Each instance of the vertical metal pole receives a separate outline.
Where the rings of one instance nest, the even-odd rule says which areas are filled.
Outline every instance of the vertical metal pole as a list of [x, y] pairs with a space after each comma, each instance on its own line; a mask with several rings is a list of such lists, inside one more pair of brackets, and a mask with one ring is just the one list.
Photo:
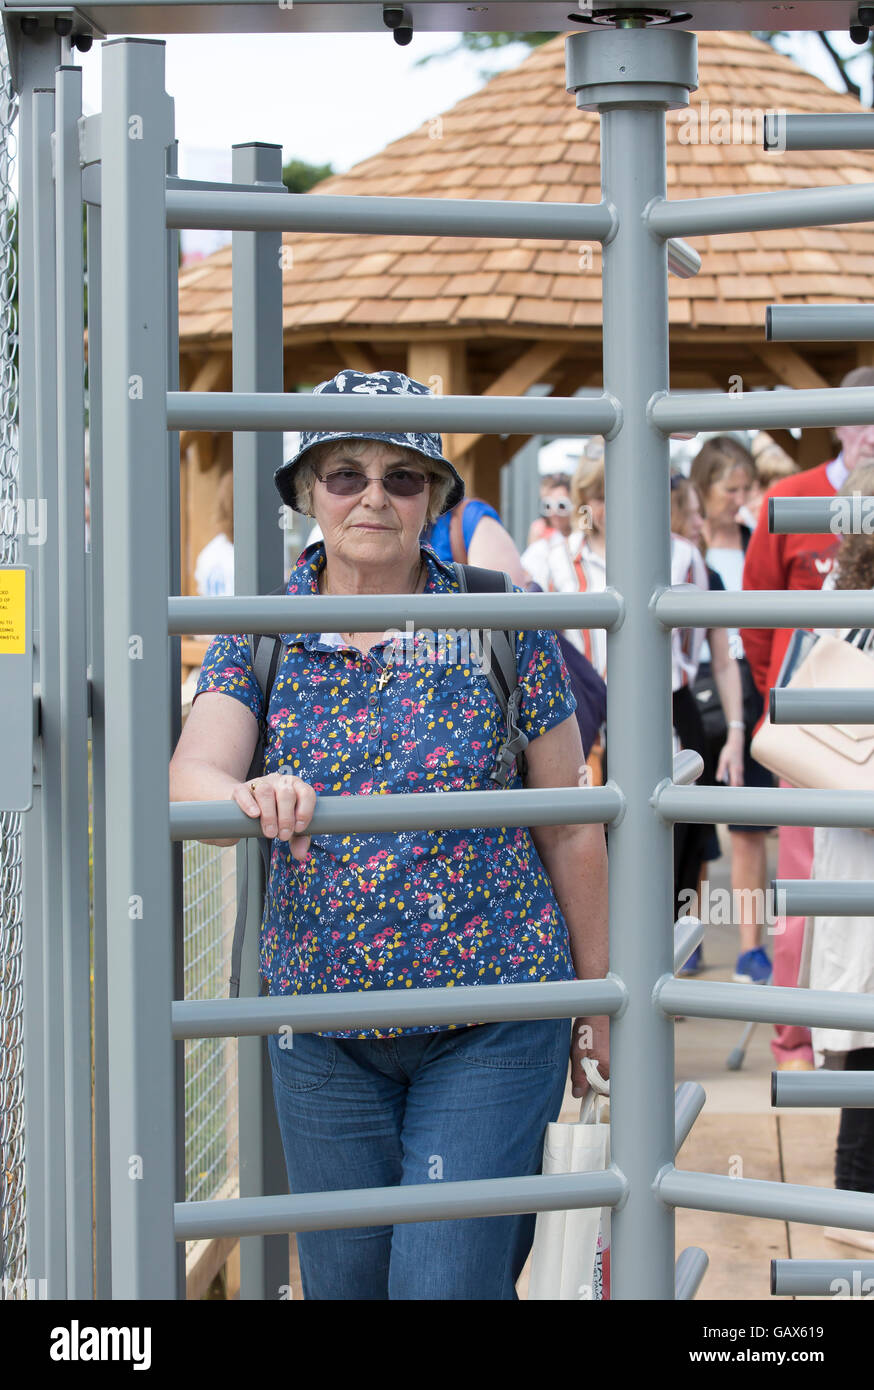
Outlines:
[[63, 1061], [66, 1100], [67, 1212], [67, 1257], [68, 1297], [93, 1298], [92, 1215], [91, 1019], [89, 887], [88, 878], [88, 786], [84, 476], [84, 341], [82, 197], [77, 120], [81, 117], [82, 73], [78, 67], [60, 67], [56, 73], [55, 194], [57, 240], [58, 406], [58, 507], [61, 766], [60, 802], [63, 831], [61, 868], [64, 987], [64, 1038]]
[[[167, 434], [167, 453], [169, 500], [169, 593], [181, 594], [180, 442], [178, 430]], [[180, 234], [178, 230], [167, 229], [167, 336], [168, 390], [179, 391], [178, 275]], [[174, 999], [184, 999], [185, 988], [183, 842], [171, 842], [172, 872], [172, 912], [174, 959]], [[185, 1043], [181, 1041], [174, 1045], [176, 1122], [176, 1201], [186, 1200], [185, 1123]], [[181, 636], [169, 638], [169, 702], [171, 726], [171, 747], [175, 748], [182, 730], [181, 695]], [[186, 1296], [186, 1244], [177, 1241], [177, 1299], [184, 1300]], [[166, 153], [166, 174], [176, 175], [178, 168], [178, 141], [173, 140]]]
[[[46, 1060], [49, 1043], [44, 1006], [43, 861], [49, 847], [44, 841], [44, 781], [42, 744], [36, 743], [33, 807], [22, 819], [25, 1155], [27, 1216], [27, 1277], [50, 1280], [47, 1289], [50, 1297], [63, 1297], [63, 1285], [59, 1290], [54, 1272], [62, 1269], [56, 1241], [49, 1246], [49, 1174], [46, 1167], [49, 1094], [46, 1089]], [[19, 459], [20, 499], [38, 499], [41, 494], [37, 453], [37, 414], [41, 380], [37, 375], [36, 327], [38, 268], [36, 193], [38, 141], [35, 124], [35, 89], [50, 86], [60, 55], [60, 41], [45, 28], [32, 37], [20, 36], [18, 291], [19, 346]], [[25, 545], [23, 535], [20, 559], [33, 566], [35, 631], [34, 689], [40, 691], [44, 678], [40, 611], [46, 546]]]
[[172, 103], [164, 91], [164, 43], [150, 40], [122, 39], [104, 43], [101, 130], [102, 180], [103, 446], [111, 465], [104, 474], [106, 746], [107, 843], [106, 864], [113, 1298], [172, 1299], [176, 1291], [176, 1254], [174, 1242], [175, 1149], [174, 1056], [170, 1025], [173, 973], [172, 909], [168, 779], [170, 736], [167, 612], [169, 563], [166, 404], [167, 382], [165, 152], [173, 137]]
[[60, 799], [61, 763], [58, 531], [57, 417], [56, 408], [57, 373], [55, 225], [51, 146], [54, 123], [54, 89], [33, 92], [34, 245], [36, 274], [34, 295], [36, 366], [37, 507], [45, 506], [48, 533], [41, 549], [41, 582], [39, 596], [39, 627], [42, 760], [43, 799], [43, 982], [46, 1230], [48, 1297], [67, 1298], [66, 1245], [66, 1208], [64, 1010], [61, 864], [63, 836]]
[[[629, 1196], [611, 1223], [611, 1295], [618, 1299], [674, 1299], [674, 1213], [654, 1195], [653, 1182], [662, 1166], [673, 1163], [674, 1026], [653, 1003], [653, 986], [661, 976], [672, 973], [672, 832], [649, 804], [652, 791], [672, 770], [670, 638], [649, 608], [654, 591], [670, 582], [669, 442], [648, 420], [647, 403], [669, 385], [667, 249], [645, 226], [641, 214], [651, 199], [666, 197], [666, 108], [685, 104], [694, 81], [694, 36], [687, 33], [630, 29], [575, 36], [568, 44], [568, 86], [577, 92], [577, 105], [601, 111], [602, 193], [614, 207], [618, 229], [603, 245], [604, 385], [622, 403], [622, 426], [605, 450], [607, 582], [623, 592], [627, 611], [619, 629], [607, 636], [609, 773], [628, 798], [626, 815], [609, 836], [610, 968], [625, 981], [630, 1002], [611, 1034], [612, 1154], [629, 1181]], [[639, 701], [640, 672], [646, 672], [647, 701]]]
[[109, 1127], [109, 1078], [106, 871], [105, 688], [103, 599], [104, 593], [102, 428], [101, 207], [87, 206], [88, 382], [90, 507], [89, 605], [91, 618], [91, 705], [93, 969], [94, 1134], [96, 1299], [111, 1298], [111, 1215]]
[[[646, 403], [654, 392], [668, 387], [667, 253], [644, 229], [639, 213], [651, 197], [665, 195], [665, 119], [663, 110], [617, 109], [602, 112], [602, 165], [605, 196], [616, 205], [620, 226], [615, 240], [604, 248], [604, 376], [606, 388], [621, 401], [625, 418], [618, 436], [606, 444], [606, 509], [608, 582], [624, 592], [627, 608], [621, 629], [608, 637], [608, 729], [622, 732], [610, 742], [610, 776], [627, 792], [626, 818], [609, 836], [610, 966], [626, 983], [630, 1002], [611, 1039], [613, 1155], [631, 1184], [628, 1202], [611, 1223], [613, 1298], [672, 1298], [674, 1288], [674, 1213], [653, 1196], [652, 1181], [659, 1168], [673, 1160], [673, 1120], [671, 1105], [674, 1081], [673, 1023], [652, 1004], [652, 988], [659, 976], [672, 971], [672, 831], [648, 805], [650, 790], [671, 774], [670, 639], [649, 610], [649, 601], [657, 586], [670, 584], [669, 442], [646, 422]], [[644, 706], [638, 700], [640, 671], [647, 672], [648, 699]]]
[[[249, 392], [282, 392], [283, 384], [281, 237], [279, 232], [233, 232], [232, 249], [233, 321], [233, 390]], [[281, 432], [236, 433], [234, 437], [234, 557], [236, 594], [267, 593], [283, 579], [283, 533], [279, 525], [279, 501], [272, 475], [283, 459]], [[238, 1048], [240, 1197], [286, 1192], [287, 1179], [272, 1095], [272, 1081], [265, 1037], [240, 1038]], [[250, 1300], [277, 1299], [280, 1287], [289, 1283], [289, 1243], [285, 1235], [241, 1239], [241, 1299]], [[248, 838], [238, 845], [237, 866], [248, 853], [248, 912], [241, 981], [241, 995], [259, 994], [259, 958], [263, 871], [257, 842]], [[237, 183], [273, 183], [281, 187], [282, 147], [257, 143], [233, 147], [232, 178]]]

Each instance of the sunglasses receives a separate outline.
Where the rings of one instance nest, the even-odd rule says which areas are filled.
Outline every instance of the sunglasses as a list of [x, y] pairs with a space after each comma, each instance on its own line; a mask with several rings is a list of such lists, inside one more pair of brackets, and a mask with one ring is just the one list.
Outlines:
[[381, 477], [372, 478], [359, 470], [341, 468], [324, 475], [316, 473], [316, 477], [325, 484], [327, 491], [334, 496], [350, 497], [363, 493], [370, 481], [380, 481], [387, 495], [397, 498], [409, 498], [422, 494], [426, 485], [436, 475], [423, 473], [417, 470], [403, 468], [391, 469]]
[[570, 499], [564, 498], [558, 499], [546, 499], [541, 502], [541, 511], [542, 515], [547, 516], [554, 514], [559, 515], [569, 515], [572, 511], [572, 504]]

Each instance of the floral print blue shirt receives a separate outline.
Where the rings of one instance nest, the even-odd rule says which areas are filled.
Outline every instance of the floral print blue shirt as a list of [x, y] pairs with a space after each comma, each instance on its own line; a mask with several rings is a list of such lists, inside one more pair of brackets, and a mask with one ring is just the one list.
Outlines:
[[[261, 933], [260, 968], [272, 995], [566, 980], [574, 979], [567, 927], [528, 828], [495, 828], [313, 836], [306, 859], [295, 861], [285, 840], [274, 839]], [[268, 712], [264, 775], [284, 770], [311, 784], [318, 794], [372, 796], [403, 792], [496, 789], [489, 777], [506, 728], [500, 704], [466, 643], [438, 642], [417, 631], [412, 648], [389, 637], [364, 656], [330, 633], [285, 633]], [[527, 630], [518, 634], [517, 662], [522, 693], [520, 725], [531, 741], [573, 714], [576, 704], [554, 634]], [[244, 635], [218, 635], [207, 650], [194, 696], [213, 690], [240, 700], [260, 721], [263, 703]], [[325, 547], [319, 543], [305, 551], [288, 579], [287, 594], [317, 594]], [[428, 572], [425, 593], [459, 592], [455, 572], [424, 545]], [[442, 1030], [454, 1024], [325, 1033], [344, 1038], [381, 1038]]]

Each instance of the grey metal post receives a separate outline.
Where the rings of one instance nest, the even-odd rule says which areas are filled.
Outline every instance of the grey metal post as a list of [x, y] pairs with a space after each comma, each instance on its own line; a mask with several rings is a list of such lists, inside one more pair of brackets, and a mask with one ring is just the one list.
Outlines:
[[[167, 433], [167, 462], [169, 517], [169, 593], [178, 594], [182, 588], [180, 465], [180, 444], [178, 431]], [[167, 229], [166, 236], [167, 355], [168, 387], [179, 390], [178, 272], [180, 239], [178, 231]], [[182, 842], [171, 844], [172, 929], [174, 956], [174, 999], [184, 998], [185, 977], [183, 857], [184, 849]], [[179, 1043], [174, 1047], [176, 1151], [176, 1195], [179, 1202], [186, 1198], [185, 1126], [185, 1044]], [[173, 637], [169, 645], [169, 703], [171, 727], [171, 746], [175, 747], [182, 730], [181, 697], [181, 640]], [[177, 1297], [183, 1301], [186, 1296], [186, 1251], [184, 1243], [176, 1243]], [[174, 140], [166, 150], [166, 172], [169, 177], [177, 174], [178, 142]]]
[[[21, 818], [23, 885], [24, 1075], [27, 1277], [35, 1279], [51, 1278], [47, 1290], [51, 1297], [63, 1297], [63, 1286], [58, 1287], [54, 1271], [62, 1272], [54, 1224], [49, 1245], [50, 1184], [47, 1169], [47, 1122], [46, 1059], [49, 1043], [45, 1029], [43, 911], [44, 809], [44, 761], [41, 743], [36, 744], [32, 810]], [[19, 36], [18, 60], [19, 108], [19, 225], [18, 229], [19, 405], [19, 484], [21, 497], [40, 497], [37, 451], [37, 407], [39, 387], [37, 372], [36, 322], [38, 270], [36, 191], [37, 165], [33, 155], [40, 138], [47, 138], [44, 126], [37, 137], [34, 90], [52, 86], [61, 48], [59, 37], [42, 28], [34, 37]], [[44, 676], [41, 648], [40, 599], [45, 582], [43, 570], [45, 546], [22, 546], [21, 558], [33, 566], [34, 597], [35, 689], [40, 690]]]
[[91, 1017], [88, 841], [87, 651], [84, 510], [84, 328], [81, 170], [77, 122], [82, 113], [82, 70], [77, 67], [60, 67], [56, 73], [55, 128], [55, 194], [57, 241], [58, 554], [62, 582], [59, 589], [61, 762], [60, 803], [63, 831], [61, 866], [64, 991], [64, 1047], [66, 1158], [68, 1297], [81, 1299], [93, 1296], [92, 1215]]
[[90, 499], [90, 551], [91, 684], [92, 851], [94, 1120], [95, 1232], [96, 1296], [99, 1301], [111, 1297], [111, 1211], [110, 1188], [108, 999], [106, 885], [105, 688], [103, 600], [104, 590], [102, 420], [101, 208], [89, 205], [86, 214], [88, 311], [88, 395]]
[[[273, 229], [255, 232], [234, 231], [232, 242], [233, 345], [233, 388], [238, 391], [283, 392], [281, 233]], [[272, 475], [282, 461], [282, 433], [238, 433], [234, 434], [234, 573], [236, 594], [260, 594], [276, 587], [283, 580], [283, 532], [279, 525], [279, 501]], [[240, 1197], [256, 1197], [287, 1191], [287, 1176], [273, 1101], [272, 1080], [266, 1037], [241, 1038], [238, 1047], [239, 1163]], [[289, 1283], [289, 1242], [285, 1236], [246, 1237], [240, 1241], [241, 1300], [277, 1299], [279, 1288]], [[238, 872], [248, 854], [247, 927], [242, 964], [241, 995], [258, 996], [260, 984], [259, 959], [264, 874], [257, 841], [245, 839], [237, 847]], [[281, 184], [282, 147], [255, 143], [233, 147], [232, 176], [234, 182]]]
[[55, 223], [50, 144], [54, 123], [54, 88], [33, 92], [33, 157], [36, 277], [35, 298], [36, 386], [36, 423], [38, 498], [52, 503], [51, 523], [41, 555], [39, 606], [40, 680], [43, 796], [43, 989], [46, 1217], [48, 1257], [46, 1272], [49, 1298], [67, 1298], [66, 1239], [65, 1070], [59, 1063], [65, 1045], [64, 1012], [61, 864], [63, 833], [60, 800], [61, 763], [58, 538], [57, 507], [57, 352], [55, 282]]
[[134, 1299], [173, 1298], [177, 1271], [171, 1218], [175, 1184], [173, 1044], [169, 1033], [173, 974], [171, 867], [167, 770], [170, 754], [169, 667], [165, 612], [169, 571], [166, 392], [167, 387], [166, 244], [163, 204], [166, 148], [173, 138], [171, 103], [163, 90], [164, 43], [124, 38], [103, 45], [102, 151], [103, 439], [105, 456], [113, 461], [104, 478], [106, 740], [108, 965], [113, 1297]]
[[[628, 1005], [619, 1026], [611, 1028], [612, 1155], [629, 1182], [628, 1201], [613, 1214], [611, 1292], [615, 1299], [672, 1299], [675, 1294], [674, 1223], [670, 1212], [653, 1191], [654, 1177], [674, 1156], [674, 1049], [672, 1025], [660, 1019], [652, 997], [654, 981], [673, 970], [672, 830], [655, 815], [644, 792], [672, 775], [670, 641], [648, 606], [655, 589], [670, 582], [669, 453], [667, 439], [648, 418], [647, 401], [669, 385], [667, 247], [648, 232], [642, 213], [650, 201], [666, 197], [666, 108], [686, 105], [695, 80], [695, 35], [681, 31], [627, 29], [574, 35], [567, 43], [568, 84], [581, 108], [601, 110], [602, 196], [616, 208], [619, 229], [603, 250], [604, 388], [622, 404], [622, 427], [605, 448], [608, 583], [621, 587], [626, 606], [624, 622], [608, 636], [608, 727], [622, 732], [610, 745], [610, 776], [627, 794], [627, 810], [609, 838], [610, 968], [628, 988]], [[646, 673], [648, 701], [639, 702], [641, 671]]]

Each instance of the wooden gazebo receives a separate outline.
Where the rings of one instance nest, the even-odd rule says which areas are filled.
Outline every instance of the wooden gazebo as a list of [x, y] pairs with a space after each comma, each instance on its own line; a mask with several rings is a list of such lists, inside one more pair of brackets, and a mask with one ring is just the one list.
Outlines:
[[[541, 382], [560, 397], [601, 383], [601, 255], [597, 243], [293, 233], [283, 237], [291, 252], [283, 277], [284, 372], [287, 391], [331, 376], [343, 367], [402, 370], [447, 394], [515, 395]], [[694, 239], [704, 265], [693, 279], [670, 278], [671, 386], [725, 391], [738, 375], [745, 389], [782, 384], [798, 388], [835, 385], [850, 367], [874, 363], [874, 345], [852, 343], [768, 344], [763, 331], [767, 304], [871, 301], [874, 284], [874, 228], [865, 224], [838, 228], [780, 230]], [[449, 110], [348, 171], [317, 185], [321, 193], [592, 202], [600, 199], [599, 117], [577, 111], [564, 86], [564, 39], [559, 36]], [[685, 111], [669, 113], [669, 193], [681, 198], [872, 181], [874, 152], [765, 154], [755, 136], [761, 112], [858, 112], [857, 100], [834, 92], [770, 46], [744, 33], [710, 32], [699, 35], [699, 84], [690, 108], [701, 116], [697, 133]], [[181, 389], [231, 389], [231, 246], [179, 274]], [[231, 463], [231, 436], [187, 432], [182, 436], [184, 584], [192, 593], [194, 557], [212, 534], [211, 503], [218, 475]], [[444, 441], [474, 493], [497, 502], [500, 468], [525, 442], [526, 436], [454, 435]], [[804, 465], [822, 461], [831, 449], [827, 431], [809, 430], [797, 442], [779, 430], [776, 437]], [[747, 113], [745, 142], [724, 143], [723, 109]]]

